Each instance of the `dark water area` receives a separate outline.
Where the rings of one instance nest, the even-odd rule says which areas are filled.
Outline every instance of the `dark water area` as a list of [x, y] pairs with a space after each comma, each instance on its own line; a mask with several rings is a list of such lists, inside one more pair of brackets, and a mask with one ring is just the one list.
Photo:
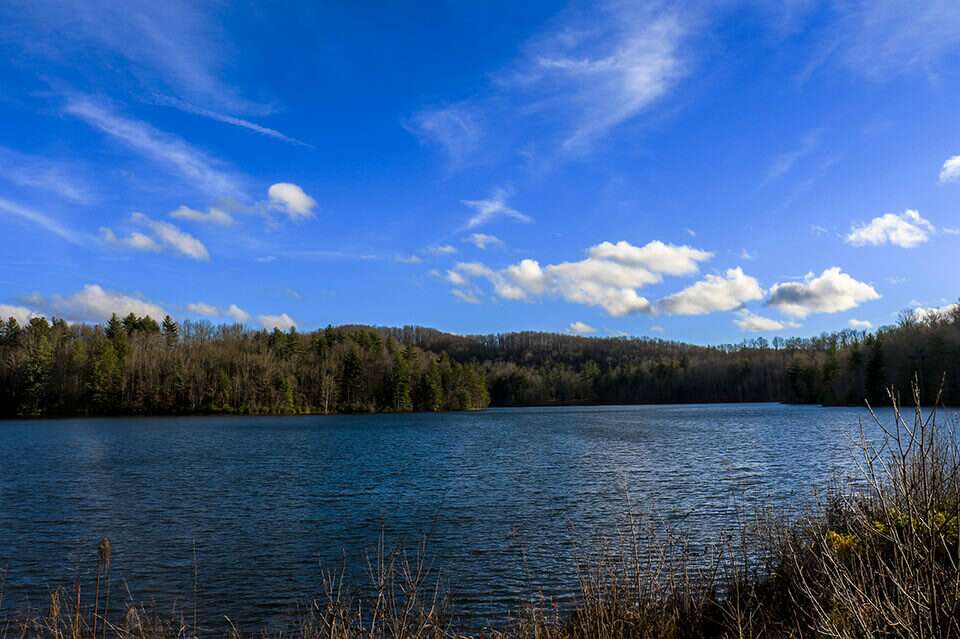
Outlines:
[[311, 417], [221, 417], [88, 419], [0, 422], [0, 573], [3, 577], [2, 616], [27, 608], [44, 609], [50, 590], [94, 574], [98, 539], [108, 535], [113, 545], [114, 600], [134, 599], [163, 611], [182, 610], [191, 620], [195, 606], [204, 625], [222, 630], [224, 614], [245, 631], [284, 624], [294, 606], [321, 593], [323, 570], [345, 570], [355, 583], [364, 584], [368, 559], [383, 532], [387, 546], [413, 546], [426, 537], [430, 565], [445, 584], [453, 611], [464, 628], [496, 623], [540, 593], [567, 605], [575, 587], [574, 559], [600, 535], [614, 533], [628, 511], [656, 510], [669, 524], [708, 544], [760, 505], [790, 513], [812, 503], [814, 491], [833, 480], [856, 475], [856, 445], [861, 421], [872, 438], [879, 432], [864, 409], [759, 404], [729, 405], [499, 409], [470, 413]]

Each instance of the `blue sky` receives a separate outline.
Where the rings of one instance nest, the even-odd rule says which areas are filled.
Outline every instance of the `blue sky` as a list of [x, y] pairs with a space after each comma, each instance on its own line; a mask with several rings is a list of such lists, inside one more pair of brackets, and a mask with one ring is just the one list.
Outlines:
[[36, 314], [99, 322], [114, 311], [307, 330], [334, 324], [425, 325], [460, 333], [538, 330], [603, 335], [647, 335], [707, 344], [885, 325], [905, 308], [939, 308], [957, 301], [960, 200], [960, 13], [952, 2], [865, 1], [560, 3], [320, 3], [46, 2], [41, 0], [0, 6], [0, 234], [0, 313], [24, 319]]

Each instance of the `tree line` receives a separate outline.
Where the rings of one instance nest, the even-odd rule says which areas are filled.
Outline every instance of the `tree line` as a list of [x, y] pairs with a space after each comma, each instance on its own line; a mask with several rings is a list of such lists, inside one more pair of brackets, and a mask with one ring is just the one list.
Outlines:
[[242, 326], [138, 317], [112, 318], [103, 325], [70, 324], [58, 319], [33, 318], [23, 327], [13, 318], [0, 323], [0, 416], [28, 416], [147, 414], [288, 414], [468, 410], [496, 406], [602, 403], [613, 404], [769, 401], [828, 404], [885, 403], [887, 387], [908, 388], [915, 377], [924, 402], [934, 402], [942, 385], [944, 404], [960, 404], [960, 306], [948, 313], [902, 314], [897, 324], [869, 332], [850, 329], [809, 338], [758, 338], [737, 344], [702, 346], [651, 338], [596, 338], [533, 332], [464, 337], [421, 327], [390, 328], [362, 326], [331, 327], [311, 333], [248, 330]]
[[204, 322], [177, 322], [167, 316], [162, 323], [132, 314], [122, 319], [114, 315], [104, 326], [70, 325], [59, 319], [32, 318], [24, 327], [12, 319], [0, 324], [0, 416], [220, 414], [282, 414], [465, 410], [485, 408], [489, 402], [483, 366], [405, 344], [374, 329], [355, 327], [330, 328], [310, 334], [245, 330], [242, 326], [213, 326]]

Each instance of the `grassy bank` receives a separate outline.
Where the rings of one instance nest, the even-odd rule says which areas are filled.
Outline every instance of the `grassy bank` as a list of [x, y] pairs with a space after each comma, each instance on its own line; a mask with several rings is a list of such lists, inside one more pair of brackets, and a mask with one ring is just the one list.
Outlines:
[[[559, 612], [546, 602], [522, 609], [483, 635], [507, 639], [666, 637], [878, 637], [935, 638], [960, 637], [960, 452], [951, 425], [938, 421], [936, 410], [924, 411], [915, 392], [916, 408], [903, 412], [894, 400], [894, 424], [879, 445], [863, 444], [861, 482], [830, 494], [809, 515], [788, 523], [760, 516], [719, 542], [705, 562], [701, 555], [694, 561], [686, 540], [651, 521], [628, 518], [608, 549], [578, 564], [579, 594], [575, 610]], [[328, 576], [317, 599], [303, 607], [285, 636], [303, 638], [368, 638], [459, 637], [456, 620], [419, 553], [388, 552], [381, 547], [370, 564], [371, 595], [361, 597], [337, 575]], [[111, 547], [105, 540], [98, 550], [96, 583], [81, 592], [80, 584], [51, 594], [48, 611], [28, 615], [3, 630], [5, 637], [43, 637], [69, 639], [189, 637], [196, 634], [196, 620], [187, 615], [157, 615], [135, 605], [116, 612], [116, 593], [111, 609]], [[239, 636], [227, 617], [222, 627], [203, 634]]]

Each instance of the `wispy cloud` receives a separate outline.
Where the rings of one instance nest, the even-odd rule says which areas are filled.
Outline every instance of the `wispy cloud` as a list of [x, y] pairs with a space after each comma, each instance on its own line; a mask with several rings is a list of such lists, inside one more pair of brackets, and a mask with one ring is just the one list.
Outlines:
[[93, 238], [87, 234], [75, 231], [48, 215], [6, 199], [0, 197], [0, 211], [27, 221], [52, 233], [73, 244], [80, 245], [88, 243]]
[[86, 97], [72, 96], [68, 100], [63, 111], [80, 119], [104, 133], [122, 142], [142, 155], [173, 170], [207, 193], [217, 197], [241, 195], [241, 190], [233, 177], [219, 167], [219, 163], [203, 152], [172, 135], [159, 131], [146, 123], [118, 115], [108, 106]]
[[[509, 132], [536, 131], [535, 140], [526, 135], [522, 146], [536, 148], [541, 161], [549, 162], [558, 155], [581, 155], [590, 151], [615, 128], [637, 117], [671, 92], [689, 72], [690, 64], [684, 47], [700, 12], [698, 7], [685, 7], [683, 12], [655, 2], [627, 3], [610, 1], [590, 5], [590, 12], [570, 9], [561, 13], [545, 30], [527, 42], [513, 62], [492, 73], [493, 83], [476, 97], [466, 101], [426, 108], [413, 115], [404, 126], [422, 140], [441, 146], [452, 164], [465, 164], [473, 154], [489, 149], [520, 146]], [[493, 128], [480, 122], [509, 123]], [[527, 147], [524, 156], [533, 154]]]
[[102, 89], [115, 89], [118, 84], [132, 91], [147, 89], [159, 93], [189, 97], [192, 101], [232, 112], [263, 112], [265, 108], [242, 97], [232, 85], [224, 80], [224, 67], [242, 52], [238, 49], [231, 50], [227, 35], [221, 28], [211, 6], [186, 0], [170, 0], [161, 4], [147, 0], [129, 0], [120, 4], [109, 0], [36, 0], [0, 4], [0, 17], [11, 26], [9, 32], [24, 54], [70, 68], [79, 53], [106, 62], [97, 65], [97, 75], [87, 79], [92, 83], [99, 83]]
[[486, 224], [499, 217], [506, 217], [522, 223], [533, 223], [533, 218], [507, 205], [508, 192], [504, 189], [498, 187], [490, 198], [479, 200], [462, 200], [462, 204], [475, 211], [474, 215], [469, 218], [465, 225], [464, 229], [472, 229]]
[[232, 226], [235, 222], [234, 218], [228, 213], [222, 209], [217, 207], [212, 207], [206, 212], [199, 211], [183, 205], [169, 213], [171, 218], [207, 224], [212, 224], [224, 226]]
[[763, 183], [765, 184], [776, 180], [790, 172], [797, 163], [815, 151], [819, 144], [820, 130], [807, 133], [796, 148], [790, 150], [782, 153], [776, 156], [766, 172]]
[[584, 151], [614, 128], [637, 115], [668, 93], [687, 72], [688, 67], [681, 52], [681, 45], [689, 29], [680, 14], [654, 6], [610, 4], [597, 13], [601, 18], [583, 28], [582, 16], [571, 16], [571, 22], [558, 25], [557, 29], [532, 42], [515, 72], [502, 79], [507, 85], [522, 90], [542, 108], [552, 108], [563, 118], [561, 147], [569, 151]]
[[483, 133], [477, 109], [466, 104], [426, 109], [415, 114], [404, 124], [405, 128], [416, 135], [422, 142], [439, 146], [446, 156], [451, 168], [459, 168], [465, 164], [470, 156], [479, 149]]
[[88, 203], [92, 198], [90, 185], [77, 179], [71, 166], [51, 159], [0, 147], [0, 176], [19, 186], [52, 193], [66, 200], [77, 203]]
[[155, 101], [182, 111], [234, 126], [246, 129], [262, 135], [304, 147], [313, 148], [313, 146], [271, 128], [263, 126], [248, 120], [201, 107], [179, 99], [165, 96], [158, 96]]
[[796, 16], [814, 26], [823, 25], [820, 44], [800, 75], [802, 82], [830, 61], [836, 61], [866, 77], [879, 80], [892, 75], [916, 69], [929, 70], [960, 45], [960, 13], [952, 0], [933, 0], [921, 3], [915, 3], [902, 0], [852, 0], [844, 2], [813, 2], [790, 3], [799, 10]]

